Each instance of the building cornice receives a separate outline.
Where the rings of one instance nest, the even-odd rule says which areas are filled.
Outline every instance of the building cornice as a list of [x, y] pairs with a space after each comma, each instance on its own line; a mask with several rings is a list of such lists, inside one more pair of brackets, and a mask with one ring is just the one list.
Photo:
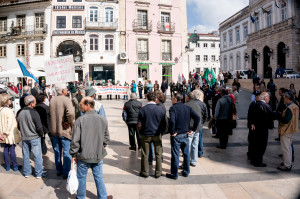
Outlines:
[[249, 6], [248, 6], [244, 8], [235, 14], [224, 21], [220, 23], [219, 28], [219, 30], [220, 34], [223, 30], [228, 28], [232, 26], [232, 24], [236, 24], [236, 23], [241, 21], [247, 18], [249, 14]]
[[225, 50], [222, 51], [221, 49], [220, 53], [225, 53], [230, 51], [235, 50], [239, 48], [241, 48], [247, 46], [247, 42], [246, 44], [244, 44], [237, 46], [236, 47]]

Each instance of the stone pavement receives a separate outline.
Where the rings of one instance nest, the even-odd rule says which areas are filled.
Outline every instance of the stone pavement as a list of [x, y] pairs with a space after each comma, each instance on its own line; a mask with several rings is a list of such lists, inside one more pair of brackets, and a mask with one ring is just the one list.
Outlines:
[[[140, 166], [141, 151], [134, 152], [129, 150], [127, 127], [121, 118], [121, 114], [124, 100], [101, 100], [104, 105], [108, 120], [111, 139], [107, 150], [108, 154], [104, 160], [104, 165], [103, 169], [105, 182], [108, 194], [113, 195], [115, 199], [139, 199], [168, 198], [173, 199], [180, 198], [213, 198], [217, 199], [228, 198], [244, 199], [251, 198], [273, 199], [274, 198], [297, 198], [300, 191], [300, 159], [299, 155], [300, 145], [300, 134], [298, 133], [294, 138], [294, 144], [296, 156], [292, 172], [281, 172], [275, 168], [283, 161], [277, 156], [281, 153], [279, 142], [273, 141], [277, 134], [277, 128], [269, 132], [269, 143], [264, 158], [264, 162], [269, 166], [265, 168], [256, 168], [250, 165], [246, 158], [247, 146], [247, 137], [246, 120], [239, 120], [237, 128], [229, 139], [229, 147], [225, 150], [217, 149], [216, 147], [218, 140], [211, 138], [210, 130], [205, 127], [204, 134], [204, 157], [198, 159], [198, 163], [196, 167], [191, 167], [191, 172], [188, 178], [180, 176], [177, 181], [168, 179], [164, 176], [158, 179], [154, 179], [154, 172], [155, 166], [150, 166], [150, 177], [146, 179], [138, 177]], [[53, 151], [50, 146], [50, 142], [48, 140], [48, 154], [44, 157], [44, 165], [49, 174], [47, 178], [37, 180], [33, 175], [26, 180], [21, 173], [12, 171], [6, 172], [2, 166], [0, 169], [0, 199], [26, 199], [30, 198], [37, 199], [52, 199], [57, 198], [62, 199], [71, 198], [75, 198], [75, 195], [70, 195], [66, 190], [66, 180], [56, 176]], [[166, 172], [170, 172], [170, 143], [169, 136], [163, 136], [163, 150], [164, 154], [163, 167], [163, 176]], [[96, 187], [90, 169], [87, 179], [87, 198], [91, 199], [96, 198]], [[22, 164], [22, 154], [21, 149], [18, 145], [16, 149], [19, 164]], [[0, 150], [0, 163], [3, 164], [3, 158], [2, 150]], [[168, 109], [171, 104], [170, 99], [165, 103]], [[146, 104], [145, 99], [142, 103]]]

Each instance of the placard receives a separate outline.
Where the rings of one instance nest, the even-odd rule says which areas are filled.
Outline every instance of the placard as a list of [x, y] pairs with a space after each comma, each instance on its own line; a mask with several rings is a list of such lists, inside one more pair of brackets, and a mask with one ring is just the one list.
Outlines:
[[46, 60], [44, 66], [45, 66], [45, 70], [47, 82], [47, 84], [56, 84], [70, 82], [76, 81], [75, 76], [75, 70], [74, 66], [73, 55], [69, 55], [69, 56], [60, 57], [51, 59], [50, 60]]
[[96, 94], [99, 95], [115, 94], [116, 95], [126, 95], [130, 93], [127, 93], [128, 89], [128, 87], [120, 86], [93, 86], [93, 88], [97, 90]]

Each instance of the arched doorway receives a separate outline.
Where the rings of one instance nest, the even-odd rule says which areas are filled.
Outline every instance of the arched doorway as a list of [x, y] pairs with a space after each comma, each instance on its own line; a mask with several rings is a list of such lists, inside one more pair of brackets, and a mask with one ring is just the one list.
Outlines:
[[278, 45], [277, 52], [277, 61], [278, 65], [279, 65], [285, 69], [286, 67], [286, 55], [284, 50], [286, 45], [282, 42], [281, 41]]
[[270, 48], [267, 46], [265, 46], [263, 50], [263, 57], [264, 59], [263, 68], [264, 66], [263, 71], [263, 77], [265, 78], [269, 78], [268, 69], [269, 71], [268, 67], [270, 63]]
[[254, 69], [254, 70], [257, 75], [257, 53], [256, 49], [253, 49], [252, 52], [251, 56], [252, 62], [252, 69]]

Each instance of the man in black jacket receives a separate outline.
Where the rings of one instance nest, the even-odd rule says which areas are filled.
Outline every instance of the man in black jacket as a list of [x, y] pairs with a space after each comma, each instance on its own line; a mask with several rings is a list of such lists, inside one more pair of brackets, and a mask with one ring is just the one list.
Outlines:
[[168, 85], [167, 81], [165, 79], [161, 85], [161, 89], [165, 96], [167, 95]]
[[170, 84], [170, 89], [171, 97], [172, 97], [176, 90], [175, 87], [176, 86], [173, 80], [172, 81]]
[[129, 135], [129, 141], [130, 145], [129, 149], [135, 151], [136, 149], [135, 134], [136, 136], [138, 148], [139, 150], [141, 147], [140, 134], [138, 129], [137, 126], [138, 120], [138, 116], [139, 112], [142, 107], [142, 103], [136, 100], [137, 97], [135, 93], [132, 93], [130, 96], [131, 99], [127, 102], [124, 105], [124, 112], [125, 110], [127, 114], [127, 118], [126, 123], [128, 127]]
[[[172, 179], [177, 179], [178, 177], [179, 159], [179, 155], [180, 149], [182, 150], [184, 159], [182, 175], [185, 177], [188, 177], [190, 170], [190, 160], [189, 145], [189, 141], [188, 136], [193, 134], [194, 131], [196, 131], [200, 121], [200, 117], [194, 112], [192, 108], [182, 103], [183, 101], [183, 97], [180, 93], [176, 93], [172, 98], [172, 102], [173, 106], [170, 108], [169, 112], [170, 116], [170, 120], [169, 124], [171, 136], [171, 174], [166, 174], [166, 177]], [[194, 121], [193, 126], [190, 131], [190, 123], [191, 117]]]

